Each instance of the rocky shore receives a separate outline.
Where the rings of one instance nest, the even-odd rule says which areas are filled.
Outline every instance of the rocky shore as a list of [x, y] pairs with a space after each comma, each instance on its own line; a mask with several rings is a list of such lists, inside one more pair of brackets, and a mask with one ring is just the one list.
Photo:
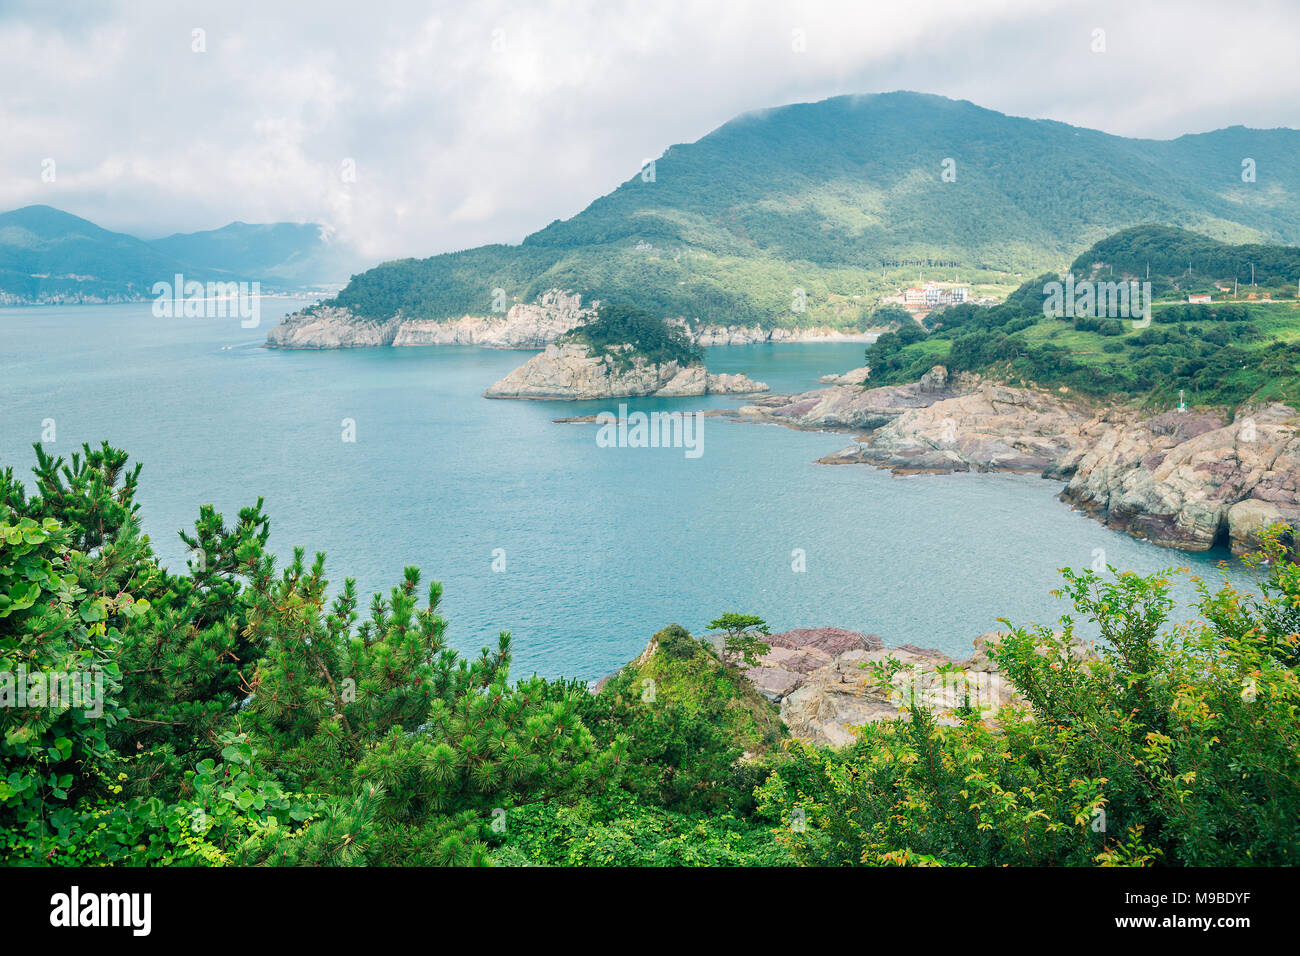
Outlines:
[[487, 389], [484, 397], [545, 400], [587, 400], [644, 396], [675, 397], [711, 394], [747, 394], [767, 391], [767, 384], [752, 381], [743, 375], [710, 374], [702, 364], [681, 365], [677, 362], [652, 363], [638, 357], [622, 365], [613, 355], [593, 356], [586, 344], [570, 344], [552, 345]]
[[800, 395], [771, 395], [725, 414], [738, 420], [782, 424], [793, 428], [858, 431], [855, 443], [820, 460], [828, 464], [867, 463], [901, 475], [966, 471], [1035, 473], [1067, 483], [1061, 497], [1110, 527], [1163, 546], [1198, 551], [1225, 544], [1237, 555], [1257, 546], [1260, 529], [1277, 522], [1300, 528], [1300, 414], [1284, 404], [1241, 410], [1232, 418], [1220, 412], [1176, 410], [1148, 417], [1131, 408], [1099, 409], [1066, 393], [1005, 386], [967, 375], [952, 377], [938, 365], [914, 384], [874, 388], [836, 384]]
[[[854, 727], [895, 718], [906, 703], [915, 700], [932, 711], [940, 723], [956, 723], [951, 710], [968, 702], [988, 715], [1017, 698], [1014, 691], [1002, 677], [988, 653], [998, 640], [996, 632], [976, 638], [970, 658], [955, 660], [938, 651], [907, 645], [886, 649], [879, 637], [836, 628], [794, 629], [764, 638], [770, 649], [757, 666], [744, 671], [763, 695], [776, 704], [792, 736], [810, 743], [841, 747], [855, 740]], [[891, 657], [903, 665], [888, 684], [879, 680], [870, 665], [883, 663]]]
[[[289, 316], [267, 334], [266, 348], [326, 349], [386, 346], [472, 345], [496, 348], [540, 349], [554, 343], [561, 336], [594, 316], [597, 303], [584, 307], [580, 295], [550, 289], [534, 303], [513, 305], [503, 314], [470, 315], [444, 320], [413, 318], [398, 314], [382, 322], [358, 317], [345, 308], [320, 305], [309, 314], [303, 311]], [[766, 329], [756, 325], [709, 325], [693, 330], [682, 319], [669, 320], [688, 330], [693, 340], [701, 346], [812, 342], [873, 342], [876, 336], [870, 332], [846, 332], [828, 327]]]

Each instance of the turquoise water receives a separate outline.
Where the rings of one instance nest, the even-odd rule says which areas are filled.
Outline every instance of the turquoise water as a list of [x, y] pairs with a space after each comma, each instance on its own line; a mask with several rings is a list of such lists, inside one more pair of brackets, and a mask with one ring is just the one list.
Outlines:
[[[654, 630], [676, 621], [695, 631], [724, 610], [756, 613], [780, 628], [839, 625], [960, 655], [1002, 616], [1018, 623], [1055, 620], [1066, 608], [1050, 596], [1060, 566], [1087, 567], [1100, 547], [1111, 564], [1146, 571], [1183, 564], [1206, 574], [1223, 555], [1197, 556], [1160, 549], [1106, 530], [1056, 500], [1059, 484], [1025, 476], [965, 475], [899, 478], [865, 467], [815, 465], [814, 459], [847, 445], [848, 437], [706, 419], [701, 457], [689, 460], [680, 448], [598, 448], [594, 425], [552, 424], [555, 417], [617, 410], [618, 403], [541, 403], [485, 400], [480, 393], [531, 353], [463, 348], [277, 351], [260, 348], [267, 327], [301, 303], [264, 299], [262, 328], [242, 329], [237, 319], [157, 319], [146, 304], [0, 310], [0, 463], [27, 475], [45, 419], [54, 419], [59, 454], [105, 438], [144, 463], [140, 495], [146, 529], [168, 565], [184, 561], [176, 529], [190, 526], [203, 502], [228, 515], [264, 496], [271, 519], [271, 546], [284, 556], [296, 545], [327, 552], [332, 581], [353, 575], [363, 593], [390, 587], [412, 563], [445, 583], [450, 638], [471, 652], [505, 629], [515, 633], [516, 673], [598, 678], [638, 654]], [[707, 355], [712, 371], [742, 371], [782, 391], [813, 387], [819, 375], [862, 365], [862, 344], [718, 347]], [[627, 401], [632, 410], [686, 410], [734, 405], [730, 398]], [[805, 551], [806, 572], [792, 571], [794, 549]], [[355, 421], [355, 442], [343, 442], [343, 419]]]

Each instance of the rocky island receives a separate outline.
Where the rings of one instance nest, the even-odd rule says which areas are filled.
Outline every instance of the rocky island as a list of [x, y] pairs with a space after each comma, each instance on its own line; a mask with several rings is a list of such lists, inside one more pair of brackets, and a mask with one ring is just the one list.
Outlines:
[[703, 364], [702, 351], [680, 328], [636, 310], [614, 306], [602, 306], [594, 319], [577, 328], [490, 387], [484, 397], [547, 400], [583, 400], [646, 396], [673, 397], [766, 392], [769, 386], [741, 375], [710, 374]]

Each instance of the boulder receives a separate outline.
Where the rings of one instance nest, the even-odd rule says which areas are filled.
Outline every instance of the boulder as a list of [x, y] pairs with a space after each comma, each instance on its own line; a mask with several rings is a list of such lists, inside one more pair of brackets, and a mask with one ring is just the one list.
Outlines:
[[826, 384], [852, 386], [863, 386], [869, 377], [870, 367], [864, 366], [842, 374], [832, 374], [821, 376], [819, 382]]

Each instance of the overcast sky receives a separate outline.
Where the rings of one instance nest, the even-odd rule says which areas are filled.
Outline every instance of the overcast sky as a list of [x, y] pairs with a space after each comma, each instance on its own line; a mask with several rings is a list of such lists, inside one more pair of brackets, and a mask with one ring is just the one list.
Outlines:
[[[221, 226], [230, 221], [320, 221], [374, 257], [424, 255], [491, 242], [515, 242], [554, 219], [571, 216], [674, 143], [690, 142], [744, 111], [850, 93], [909, 89], [946, 95], [1016, 115], [1054, 119], [1125, 135], [1164, 138], [1231, 125], [1300, 127], [1300, 5], [1293, 0], [1176, 0], [1159, 3], [1016, 0], [777, 2], [682, 0], [507, 2], [237, 2], [0, 0], [0, 210], [44, 202], [143, 238]], [[355, 182], [343, 181], [347, 161], [355, 167]], [[53, 182], [41, 177], [53, 159]]]

